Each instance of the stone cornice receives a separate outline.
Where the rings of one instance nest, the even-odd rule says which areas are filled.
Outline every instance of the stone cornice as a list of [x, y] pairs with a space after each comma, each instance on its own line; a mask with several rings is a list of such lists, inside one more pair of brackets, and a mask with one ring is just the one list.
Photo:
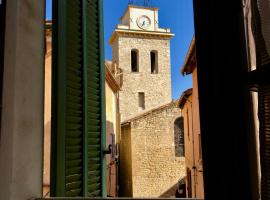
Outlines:
[[124, 36], [128, 37], [130, 36], [134, 36], [142, 38], [162, 39], [169, 39], [173, 37], [174, 35], [173, 33], [167, 32], [149, 31], [140, 31], [136, 30], [120, 29], [116, 29], [113, 33], [108, 43], [112, 45], [116, 38], [118, 38], [120, 36]]

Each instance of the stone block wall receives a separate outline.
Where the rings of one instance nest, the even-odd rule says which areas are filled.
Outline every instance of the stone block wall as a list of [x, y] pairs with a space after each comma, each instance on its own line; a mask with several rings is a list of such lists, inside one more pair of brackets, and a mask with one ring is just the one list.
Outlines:
[[[120, 112], [122, 121], [131, 116], [139, 112], [138, 99], [138, 92], [145, 92], [145, 109], [149, 109], [164, 103], [171, 101], [171, 81], [170, 48], [170, 40], [162, 38], [145, 38], [136, 36], [128, 36], [118, 37], [113, 44], [113, 61], [115, 61], [123, 71], [123, 84], [122, 89], [120, 92]], [[131, 72], [131, 49], [137, 49], [139, 53], [139, 72]], [[158, 74], [151, 74], [151, 65], [150, 52], [154, 50], [158, 52]]]
[[[173, 125], [176, 118], [181, 116], [181, 111], [173, 102], [161, 108], [152, 111], [142, 116], [132, 120], [130, 120], [129, 131], [125, 130], [122, 126], [122, 136], [121, 143], [125, 144], [129, 142], [125, 139], [130, 139], [131, 147], [131, 156], [128, 163], [132, 165], [132, 197], [164, 197], [163, 194], [165, 193], [177, 184], [179, 180], [185, 177], [185, 157], [176, 157], [175, 154], [174, 127]], [[174, 196], [174, 192], [166, 195]], [[130, 134], [130, 138], [127, 138], [126, 134]], [[127, 168], [130, 166], [127, 165], [122, 168]], [[127, 163], [119, 163], [123, 165]]]

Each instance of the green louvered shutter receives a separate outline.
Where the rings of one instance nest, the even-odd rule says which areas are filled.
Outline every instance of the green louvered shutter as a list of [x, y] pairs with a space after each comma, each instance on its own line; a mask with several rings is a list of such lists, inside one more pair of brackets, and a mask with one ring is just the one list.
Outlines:
[[[100, 88], [104, 88], [105, 81], [104, 74], [105, 74], [104, 67], [99, 67], [104, 65], [104, 58], [102, 53], [103, 43], [103, 39], [101, 36], [103, 35], [102, 14], [102, 2], [98, 0], [86, 0], [85, 9], [86, 13], [85, 14], [85, 27], [86, 51], [87, 81], [87, 95], [88, 93], [87, 102], [87, 107], [88, 143], [88, 183], [87, 181], [88, 189], [88, 196], [105, 196], [105, 190], [102, 191], [101, 188], [105, 188], [107, 182], [103, 181], [102, 183], [102, 177], [106, 177], [105, 156], [101, 157], [100, 155], [100, 151], [102, 143], [104, 148], [106, 144], [105, 141], [105, 134], [99, 134], [101, 133], [105, 133], [105, 122], [105, 116], [100, 114], [105, 112], [104, 106], [100, 105], [104, 104], [104, 97], [101, 96], [105, 94], [100, 92]], [[104, 168], [101, 170], [99, 169]]]
[[54, 2], [53, 7], [53, 82], [52, 87], [53, 91], [52, 104], [52, 143], [51, 166], [51, 196], [60, 197], [74, 197], [78, 196], [89, 197], [106, 197], [105, 166], [105, 156], [103, 153], [105, 149], [105, 126], [104, 81], [103, 33], [102, 12], [102, 1], [98, 0], [59, 0]]

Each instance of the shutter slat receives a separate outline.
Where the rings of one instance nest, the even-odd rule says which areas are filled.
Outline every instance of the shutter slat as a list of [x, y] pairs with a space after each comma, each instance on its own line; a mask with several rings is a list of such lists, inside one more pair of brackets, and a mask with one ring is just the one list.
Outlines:
[[67, 175], [66, 180], [69, 182], [75, 182], [81, 180], [82, 176], [81, 174], [76, 174], [68, 176]]
[[81, 153], [79, 152], [75, 152], [77, 153], [67, 153], [67, 159], [69, 160], [73, 160], [81, 158]]
[[100, 183], [95, 183], [93, 184], [89, 184], [88, 190], [89, 189], [91, 191], [95, 191], [99, 189], [100, 187]]
[[[97, 176], [97, 177], [90, 180], [88, 182], [89, 185], [96, 183], [99, 183], [100, 181], [100, 176]], [[100, 168], [100, 164], [99, 166], [98, 164], [97, 169]]]
[[[73, 145], [77, 146], [75, 145], [80, 145], [82, 141], [82, 138], [71, 138], [67, 137], [66, 141], [66, 145], [75, 146]], [[78, 153], [80, 153], [79, 151]]]
[[99, 96], [94, 94], [90, 94], [88, 97], [88, 99], [96, 101], [99, 99]]
[[88, 128], [89, 132], [87, 133], [93, 132], [100, 131], [100, 127], [99, 126], [95, 127], [91, 126], [88, 126]]
[[80, 159], [76, 159], [78, 160], [67, 160], [66, 164], [67, 168], [70, 168], [68, 169], [76, 167], [82, 164], [82, 160]]
[[83, 167], [79, 166], [78, 167], [66, 168], [66, 176], [79, 174], [83, 174], [80, 172], [82, 172], [82, 168]]
[[89, 191], [88, 196], [93, 197], [97, 197], [101, 196], [101, 190], [95, 190], [94, 192], [90, 192]]
[[81, 192], [82, 194], [82, 190], [80, 187], [79, 189], [68, 191], [66, 192], [66, 196], [69, 197], [75, 197], [80, 196]]
[[72, 182], [66, 185], [66, 189], [70, 191], [72, 191], [74, 189], [80, 188], [82, 183], [81, 181], [76, 181]]
[[73, 152], [77, 153], [80, 152], [81, 148], [81, 145], [77, 146], [70, 146], [66, 148], [68, 154], [70, 152], [71, 153], [75, 153]]

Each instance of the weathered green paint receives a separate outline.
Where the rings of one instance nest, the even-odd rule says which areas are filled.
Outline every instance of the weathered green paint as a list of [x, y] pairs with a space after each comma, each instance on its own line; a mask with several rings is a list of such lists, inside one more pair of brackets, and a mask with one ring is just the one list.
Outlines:
[[88, 77], [88, 115], [88, 143], [89, 148], [88, 154], [89, 163], [88, 170], [89, 168], [88, 185], [88, 196], [93, 197], [102, 196], [102, 163], [102, 156], [103, 158], [102, 150], [102, 146], [101, 142], [103, 133], [102, 132], [103, 127], [102, 122], [102, 118], [103, 114], [102, 111], [103, 107], [102, 102], [102, 94], [101, 77], [102, 77], [100, 69], [102, 67], [99, 65], [105, 61], [101, 61], [100, 54], [102, 54], [99, 42], [101, 38], [99, 32], [99, 0], [91, 0], [86, 2], [88, 2], [86, 30], [87, 30], [87, 55]]
[[66, 41], [65, 43], [66, 37], [66, 1], [54, 1], [53, 8], [53, 17], [54, 22], [53, 27], [53, 38], [52, 43], [53, 43], [52, 66], [52, 85], [53, 83], [52, 92], [52, 129], [51, 150], [52, 154], [51, 163], [51, 187], [50, 185], [51, 196], [65, 196], [65, 140], [62, 138], [65, 138], [65, 116], [66, 92], [63, 88], [66, 83], [66, 72], [65, 68], [66, 62]]
[[[100, 39], [99, 43], [100, 47], [100, 73], [101, 97], [101, 101], [102, 107], [101, 105], [102, 121], [101, 139], [102, 145], [101, 143], [102, 148], [102, 152], [106, 151], [106, 123], [105, 96], [105, 75], [104, 56], [104, 35], [103, 8], [103, 0], [99, 0], [99, 26], [99, 33]], [[103, 153], [102, 156], [102, 197], [106, 197], [107, 195], [106, 182], [106, 155]]]
[[87, 19], [86, 11], [87, 7], [87, 0], [82, 0], [82, 20], [83, 40], [83, 70], [84, 76], [83, 74], [84, 86], [84, 110], [84, 133], [83, 140], [84, 138], [83, 145], [83, 152], [84, 156], [83, 165], [83, 196], [86, 197], [88, 196], [88, 114], [87, 110], [88, 102], [87, 104], [88, 94], [88, 90], [87, 85], [88, 87], [87, 76], [87, 49], [85, 44], [87, 44], [87, 33], [86, 29]]
[[73, 197], [78, 196], [89, 197], [106, 197], [106, 161], [104, 152], [106, 148], [106, 141], [105, 94], [105, 78], [104, 61], [103, 32], [102, 1], [96, 0], [61, 0], [52, 2], [55, 8], [53, 18], [55, 23], [53, 31], [55, 36], [53, 40], [53, 90], [52, 129], [53, 133], [52, 138], [52, 158], [51, 195], [58, 197]]

